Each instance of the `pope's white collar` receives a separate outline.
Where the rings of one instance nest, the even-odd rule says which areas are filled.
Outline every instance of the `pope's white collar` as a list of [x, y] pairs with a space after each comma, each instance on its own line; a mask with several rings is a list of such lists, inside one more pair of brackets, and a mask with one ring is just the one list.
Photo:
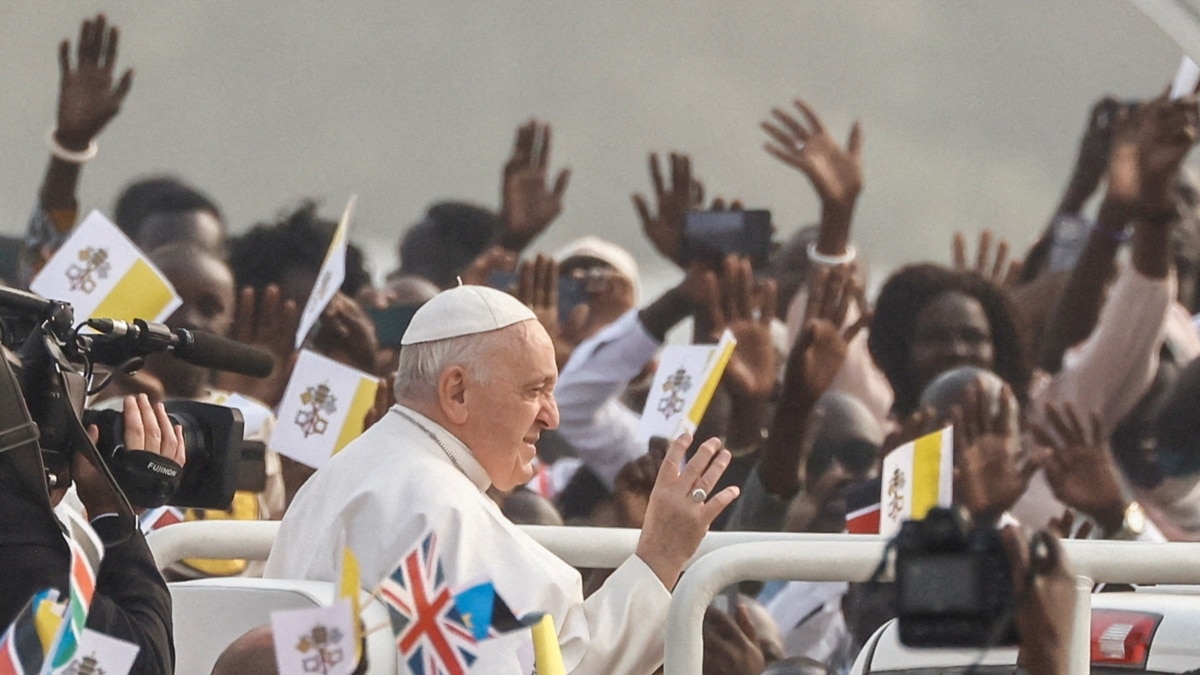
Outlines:
[[[408, 416], [420, 426], [416, 431], [423, 436], [429, 435], [441, 447], [435, 454], [445, 457], [453, 463], [457, 461], [457, 466], [482, 493], [490, 487], [491, 482], [485, 470], [466, 445], [462, 441], [435, 421], [408, 407], [396, 403], [392, 411]], [[398, 413], [394, 418], [406, 425], [413, 424]]]

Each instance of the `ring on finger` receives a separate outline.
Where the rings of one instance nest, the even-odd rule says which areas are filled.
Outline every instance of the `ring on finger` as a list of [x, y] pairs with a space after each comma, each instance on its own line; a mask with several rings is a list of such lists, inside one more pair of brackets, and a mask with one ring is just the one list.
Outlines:
[[697, 503], [702, 503], [706, 501], [708, 497], [707, 491], [702, 488], [697, 487], [690, 492], [690, 496], [691, 500]]

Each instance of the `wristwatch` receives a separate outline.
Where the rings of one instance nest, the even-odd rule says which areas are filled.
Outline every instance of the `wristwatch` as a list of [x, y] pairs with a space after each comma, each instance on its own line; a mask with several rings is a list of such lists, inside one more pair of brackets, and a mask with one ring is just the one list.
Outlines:
[[1138, 539], [1146, 530], [1146, 515], [1144, 510], [1138, 502], [1132, 500], [1125, 508], [1122, 522], [1120, 527], [1114, 531], [1106, 533], [1106, 539], [1130, 541]]

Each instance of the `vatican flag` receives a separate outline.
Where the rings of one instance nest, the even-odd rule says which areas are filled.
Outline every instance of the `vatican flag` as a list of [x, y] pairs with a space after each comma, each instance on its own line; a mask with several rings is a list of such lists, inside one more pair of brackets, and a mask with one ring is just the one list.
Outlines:
[[685, 432], [694, 433], [712, 398], [737, 343], [731, 332], [726, 330], [716, 345], [682, 345], [668, 346], [662, 350], [654, 380], [646, 400], [638, 430], [638, 438], [644, 442], [653, 437], [675, 438]]
[[268, 445], [270, 449], [317, 469], [363, 431], [365, 415], [374, 404], [379, 382], [375, 377], [308, 350], [302, 350], [279, 406], [278, 419]]
[[170, 282], [121, 230], [98, 211], [93, 211], [78, 226], [30, 284], [30, 290], [46, 298], [70, 303], [74, 311], [74, 321], [80, 322], [90, 318], [110, 318], [128, 321], [137, 318], [162, 323], [182, 302]]
[[953, 466], [953, 427], [949, 426], [897, 448], [884, 458], [881, 474], [879, 533], [888, 536], [896, 534], [905, 520], [922, 520], [930, 509], [936, 506], [950, 507], [952, 498]]

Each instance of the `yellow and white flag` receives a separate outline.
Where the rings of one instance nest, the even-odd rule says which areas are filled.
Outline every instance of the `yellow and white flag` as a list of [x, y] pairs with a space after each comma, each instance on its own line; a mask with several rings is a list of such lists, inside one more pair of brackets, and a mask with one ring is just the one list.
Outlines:
[[639, 423], [638, 438], [644, 442], [655, 436], [672, 439], [685, 432], [694, 433], [710, 402], [736, 345], [736, 340], [728, 329], [716, 345], [678, 345], [665, 347], [660, 356], [658, 368]]
[[922, 520], [930, 509], [936, 506], [949, 507], [952, 500], [953, 468], [953, 427], [949, 426], [894, 449], [884, 460], [881, 473], [880, 534], [890, 536], [896, 534], [905, 520]]
[[294, 347], [299, 350], [307, 335], [317, 321], [321, 314], [343, 284], [345, 277], [345, 264], [348, 241], [348, 229], [356, 209], [357, 195], [352, 195], [345, 208], [330, 243], [313, 287], [301, 314]]
[[92, 211], [78, 226], [30, 284], [30, 290], [46, 298], [68, 302], [73, 306], [75, 321], [80, 322], [90, 318], [111, 318], [129, 321], [136, 318], [162, 323], [182, 302], [169, 281], [121, 230], [98, 211]]
[[374, 376], [347, 366], [308, 350], [302, 349], [279, 407], [278, 419], [268, 445], [273, 450], [314, 468], [320, 468], [329, 458], [363, 432], [364, 417], [374, 404], [379, 382]]

